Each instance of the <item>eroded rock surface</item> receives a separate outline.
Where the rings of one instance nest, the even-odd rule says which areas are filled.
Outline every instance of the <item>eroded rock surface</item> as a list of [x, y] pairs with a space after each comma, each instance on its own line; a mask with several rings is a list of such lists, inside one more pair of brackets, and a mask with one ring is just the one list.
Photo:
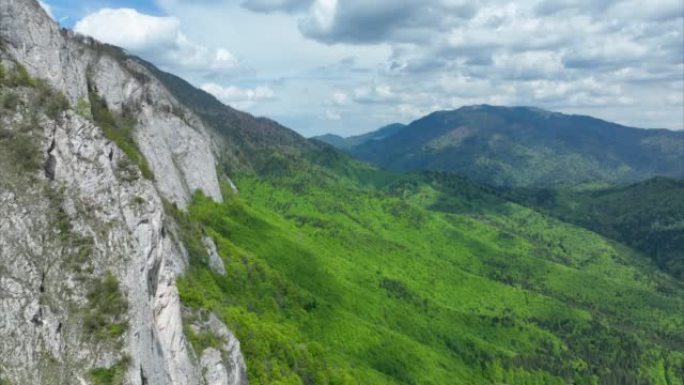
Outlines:
[[[187, 259], [164, 209], [163, 198], [184, 209], [196, 189], [218, 201], [222, 200], [211, 139], [201, 121], [171, 96], [145, 68], [104, 49], [99, 43], [60, 29], [33, 0], [0, 0], [0, 58], [4, 64], [24, 66], [31, 77], [44, 79], [48, 86], [66, 96], [70, 106], [52, 118], [30, 105], [33, 89], [19, 86], [6, 91], [18, 96], [18, 106], [0, 115], [2, 131], [10, 138], [21, 132], [34, 148], [39, 167], [18, 172], [10, 157], [0, 154], [0, 359], [0, 378], [14, 384], [89, 384], [97, 370], [116, 372], [125, 384], [145, 385], [188, 384], [246, 384], [244, 363], [235, 336], [214, 316], [213, 327], [226, 338], [225, 350], [194, 353], [185, 338], [176, 278], [185, 270]], [[86, 108], [94, 91], [113, 113], [132, 116], [136, 144], [155, 176], [152, 180], [145, 179], [135, 163], [112, 141], [107, 139]], [[92, 317], [92, 309], [97, 298], [108, 298], [106, 290], [116, 284], [125, 304], [123, 313]]]

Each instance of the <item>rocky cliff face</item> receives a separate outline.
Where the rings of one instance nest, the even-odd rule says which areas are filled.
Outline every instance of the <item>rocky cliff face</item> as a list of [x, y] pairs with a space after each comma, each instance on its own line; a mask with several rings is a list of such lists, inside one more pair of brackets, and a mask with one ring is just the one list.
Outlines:
[[[175, 233], [175, 224], [165, 215], [163, 199], [184, 209], [196, 189], [216, 200], [222, 200], [212, 142], [200, 119], [176, 100], [149, 71], [125, 57], [116, 49], [60, 29], [33, 0], [0, 0], [0, 93], [0, 357], [0, 383], [21, 384], [91, 384], [103, 379], [126, 384], [190, 384], [229, 385], [246, 383], [245, 368], [236, 338], [214, 317], [199, 327], [209, 327], [225, 341], [223, 347], [194, 353], [184, 334], [181, 305], [174, 281], [188, 264], [185, 250]], [[111, 116], [120, 116], [133, 127], [130, 140], [153, 175], [145, 177], [129, 152], [107, 134], [107, 127], [94, 116], [92, 105], [101, 100]]]

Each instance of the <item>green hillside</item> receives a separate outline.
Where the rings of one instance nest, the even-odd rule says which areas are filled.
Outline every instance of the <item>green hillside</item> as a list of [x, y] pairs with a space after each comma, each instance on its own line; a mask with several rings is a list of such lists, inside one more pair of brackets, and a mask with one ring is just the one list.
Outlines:
[[661, 130], [649, 130], [627, 127], [586, 116], [568, 115], [528, 107], [500, 107], [483, 105], [460, 108], [456, 110], [435, 112], [381, 138], [354, 144], [347, 140], [347, 150], [356, 157], [391, 170], [404, 171], [420, 170], [443, 171], [461, 174], [484, 183], [503, 186], [554, 186], [601, 181], [613, 183], [635, 182], [657, 176], [684, 177], [684, 132]]
[[[361, 166], [331, 152], [309, 156], [324, 167], [301, 162], [282, 167], [277, 174], [236, 177], [240, 196], [225, 188], [226, 202], [219, 205], [197, 194], [187, 216], [169, 207], [176, 214], [191, 255], [192, 268], [179, 283], [182, 299], [187, 306], [213, 310], [235, 331], [242, 344], [252, 384], [684, 384], [684, 286], [651, 266], [646, 258], [613, 241], [501, 199], [482, 186], [444, 174], [392, 175]], [[228, 271], [225, 277], [210, 272], [199, 238], [204, 233], [215, 239]], [[195, 336], [193, 343], [203, 346], [212, 344], [212, 336]]]
[[[393, 174], [353, 161], [350, 157], [318, 141], [309, 141], [267, 119], [256, 118], [227, 107], [178, 78], [159, 72], [167, 87], [198, 114], [217, 137], [223, 152], [221, 168], [238, 185], [239, 195], [224, 187], [225, 203], [215, 203], [197, 194], [186, 214], [168, 205], [191, 257], [191, 268], [178, 283], [182, 299], [196, 317], [213, 310], [237, 335], [246, 358], [250, 384], [431, 384], [621, 384], [684, 385], [684, 284], [659, 270], [644, 254], [582, 228], [562, 222], [558, 215], [520, 198], [521, 206], [506, 199], [519, 198], [448, 173]], [[562, 163], [577, 160], [574, 155], [537, 169], [549, 157], [532, 157], [512, 174], [488, 174], [491, 168], [479, 168], [480, 176], [499, 175], [511, 184], [581, 180], [630, 175], [580, 161], [575, 170]], [[387, 135], [362, 144], [382, 146], [409, 133], [413, 141], [431, 133], [415, 129], [415, 123], [407, 127], [394, 126]], [[201, 236], [211, 235], [226, 266], [226, 277], [211, 271]], [[196, 350], [217, 344], [216, 335], [186, 331]], [[550, 134], [514, 126], [508, 134], [518, 129], [542, 147]], [[589, 128], [575, 139], [593, 149], [606, 143], [586, 133], [596, 132]], [[654, 155], [653, 169], [672, 166], [670, 155]], [[501, 138], [491, 154], [503, 154], [498, 162], [508, 161]], [[401, 153], [402, 147], [383, 147], [388, 157]], [[535, 117], [540, 111], [524, 109], [513, 113]], [[661, 131], [651, 131], [655, 142], [662, 143]], [[425, 119], [448, 119], [440, 113]], [[475, 153], [464, 151], [465, 160]]]
[[[271, 120], [235, 110], [183, 80], [113, 47], [90, 42], [87, 46], [37, 33], [32, 37], [60, 50], [60, 62], [96, 74], [103, 86], [89, 76], [83, 77], [85, 99], [74, 103], [43, 80], [32, 78], [27, 68], [0, 54], [0, 194], [4, 207], [0, 241], [0, 300], [9, 303], [0, 310], [1, 364], [0, 385], [42, 383], [117, 384], [216, 383], [228, 376], [243, 377], [243, 356], [251, 385], [684, 385], [684, 180], [684, 132], [630, 128], [583, 116], [570, 116], [531, 108], [471, 107], [434, 113], [409, 125], [394, 124], [369, 134], [347, 138], [327, 136], [309, 140]], [[154, 93], [131, 91], [148, 119], [123, 103], [119, 114], [106, 99], [108, 84], [134, 86], [133, 78], [150, 85]], [[114, 59], [135, 60], [151, 72], [117, 80]], [[114, 56], [81, 68], [71, 48]], [[166, 126], [166, 131], [178, 130], [176, 137], [159, 134], [168, 114], [202, 124]], [[224, 200], [219, 203], [197, 191], [185, 209], [186, 192], [197, 185], [213, 197], [219, 180]], [[217, 153], [199, 165], [190, 158], [198, 148]], [[22, 54], [48, 58], [45, 47], [23, 46]], [[226, 271], [217, 271], [213, 245], [205, 237], [212, 238]], [[164, 94], [149, 73], [158, 78], [182, 106]], [[165, 141], [159, 152], [148, 152], [151, 140]], [[216, 315], [238, 338], [233, 339], [211, 315]], [[164, 178], [179, 182], [165, 191]], [[168, 170], [158, 164], [168, 158]], [[175, 199], [183, 209], [163, 199]]]
[[653, 259], [659, 267], [680, 279], [684, 279], [684, 181], [658, 177], [640, 183], [618, 187], [579, 189], [517, 189], [507, 191], [504, 195], [514, 200], [551, 214], [565, 221], [576, 224], [628, 245], [642, 252]]

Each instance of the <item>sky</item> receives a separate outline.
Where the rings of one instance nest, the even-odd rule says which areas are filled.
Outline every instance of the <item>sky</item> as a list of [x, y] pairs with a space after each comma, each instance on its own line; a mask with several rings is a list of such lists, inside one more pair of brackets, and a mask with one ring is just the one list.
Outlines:
[[188, 80], [233, 107], [276, 120], [306, 136], [330, 133], [346, 136], [367, 132], [393, 122], [408, 123], [433, 111], [477, 104], [532, 106], [568, 113], [585, 114], [635, 127], [684, 129], [684, 1], [678, 0], [372, 0], [88, 0], [42, 0], [43, 7], [62, 25], [120, 47]]

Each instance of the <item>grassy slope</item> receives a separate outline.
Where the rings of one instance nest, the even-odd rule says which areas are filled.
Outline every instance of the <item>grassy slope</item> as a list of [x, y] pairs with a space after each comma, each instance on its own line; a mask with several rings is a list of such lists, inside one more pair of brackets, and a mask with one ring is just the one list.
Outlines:
[[192, 269], [180, 283], [181, 295], [186, 305], [214, 309], [235, 331], [242, 343], [252, 384], [345, 383], [374, 384], [488, 384], [492, 383], [529, 384], [595, 383], [608, 384], [682, 384], [684, 365], [684, 325], [680, 315], [684, 310], [684, 289], [670, 278], [658, 272], [630, 250], [584, 230], [556, 221], [533, 211], [465, 188], [455, 181], [448, 189], [443, 182], [415, 176], [395, 181], [381, 191], [316, 170], [275, 176], [237, 178], [241, 196], [231, 196], [221, 205], [197, 196], [187, 217], [178, 213], [190, 238], [206, 232], [215, 238], [229, 273], [223, 278], [208, 271], [201, 248], [195, 248]]

